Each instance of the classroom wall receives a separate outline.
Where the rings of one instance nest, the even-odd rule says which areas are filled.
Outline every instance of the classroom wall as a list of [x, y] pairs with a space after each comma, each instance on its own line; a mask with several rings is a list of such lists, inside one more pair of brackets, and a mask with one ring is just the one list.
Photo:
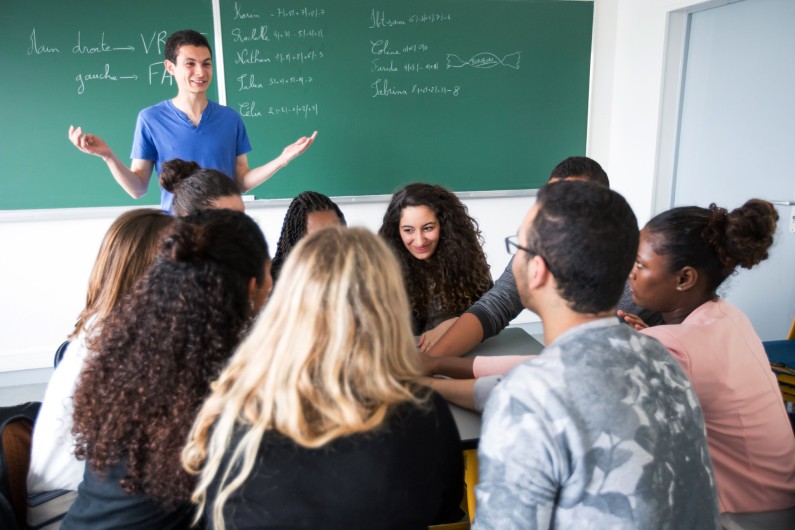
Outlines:
[[[116, 217], [128, 208], [99, 208], [88, 218], [66, 218], [55, 220], [31, 220], [23, 222], [0, 222], [0, 239], [3, 243], [2, 273], [0, 277], [0, 319], [3, 339], [0, 343], [0, 372], [51, 367], [54, 351], [70, 331], [84, 303], [88, 278], [104, 233]], [[464, 198], [470, 214], [478, 220], [485, 239], [484, 248], [495, 279], [502, 273], [509, 259], [503, 241], [506, 236], [514, 234], [535, 199], [531, 196], [500, 198]], [[247, 204], [247, 212], [258, 222], [266, 237], [272, 256], [275, 250], [288, 201], [259, 201]], [[379, 229], [389, 197], [385, 196], [370, 202], [339, 202], [350, 226], [363, 226], [375, 232]], [[518, 317], [517, 322], [537, 321], [538, 317], [526, 311]], [[61, 212], [61, 216], [80, 216], [83, 212]]]
[[[652, 215], [656, 177], [666, 41], [666, 29], [670, 12], [706, 2], [696, 0], [595, 0], [593, 58], [587, 154], [600, 162], [609, 173], [613, 187], [626, 196], [642, 224]], [[122, 210], [117, 208], [93, 210], [51, 220], [57, 213], [45, 212], [20, 220], [19, 213], [0, 212], [0, 242], [2, 246], [0, 271], [0, 371], [20, 370], [49, 366], [55, 349], [70, 328], [84, 301], [86, 282], [102, 236], [112, 221]], [[488, 198], [466, 200], [474, 216], [481, 222], [493, 275], [497, 276], [504, 267], [508, 257], [501, 248], [503, 237], [514, 232], [533, 199]], [[351, 224], [377, 229], [386, 203], [343, 205]], [[251, 213], [261, 222], [269, 243], [275, 247], [285, 206], [254, 208]], [[36, 176], [3, 175], [3, 178], [32, 178]]]

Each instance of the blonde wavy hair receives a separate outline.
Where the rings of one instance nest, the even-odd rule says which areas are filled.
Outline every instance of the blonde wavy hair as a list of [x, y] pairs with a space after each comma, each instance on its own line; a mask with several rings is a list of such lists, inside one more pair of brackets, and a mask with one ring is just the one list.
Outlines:
[[[342, 436], [369, 431], [379, 426], [393, 406], [406, 401], [424, 402], [428, 392], [417, 383], [421, 374], [411, 328], [409, 306], [399, 265], [392, 251], [380, 238], [362, 228], [329, 227], [303, 239], [289, 255], [282, 275], [263, 314], [213, 386], [213, 392], [201, 408], [181, 457], [186, 471], [201, 475], [191, 500], [199, 506], [197, 520], [205, 509], [208, 487], [220, 476], [218, 492], [211, 511], [215, 527], [224, 530], [223, 508], [230, 495], [244, 483], [252, 470], [265, 431], [277, 431], [304, 447], [318, 448]], [[233, 447], [232, 437], [239, 428], [244, 432]], [[227, 452], [232, 454], [226, 465], [221, 465]]]

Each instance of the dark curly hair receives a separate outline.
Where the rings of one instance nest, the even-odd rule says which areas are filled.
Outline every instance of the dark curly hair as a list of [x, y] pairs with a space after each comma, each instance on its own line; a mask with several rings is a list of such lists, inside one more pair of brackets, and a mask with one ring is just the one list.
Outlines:
[[127, 493], [143, 493], [169, 506], [189, 499], [195, 481], [181, 468], [180, 455], [197, 410], [209, 392], [210, 383], [218, 374], [238, 343], [251, 317], [248, 292], [251, 279], [262, 282], [268, 255], [265, 239], [256, 223], [243, 213], [227, 210], [206, 210], [178, 220], [165, 235], [155, 262], [133, 291], [103, 322], [101, 333], [90, 343], [91, 354], [87, 360], [74, 396], [74, 434], [76, 438], [75, 457], [86, 460], [92, 472], [101, 474], [122, 461], [128, 474], [120, 482]]
[[[421, 183], [414, 183], [406, 186], [394, 194], [384, 216], [379, 233], [395, 251], [401, 264], [412, 308], [415, 329], [417, 333], [424, 331], [428, 323], [428, 315], [432, 304], [441, 308], [441, 313], [451, 317], [460, 315], [487, 291], [492, 284], [488, 263], [482, 248], [483, 240], [477, 222], [468, 213], [467, 207], [451, 192], [441, 186]], [[432, 210], [440, 224], [440, 235], [436, 250], [428, 260], [419, 260], [412, 256], [403, 243], [399, 228], [400, 220], [403, 209], [412, 206], [426, 206]]]
[[174, 194], [172, 208], [175, 215], [184, 216], [199, 210], [209, 208], [215, 200], [225, 197], [240, 197], [241, 193], [237, 184], [233, 179], [221, 172], [214, 169], [205, 169], [195, 162], [178, 159], [172, 159], [163, 164], [160, 177], [160, 184], [165, 190]]
[[668, 258], [671, 273], [689, 265], [706, 275], [708, 292], [714, 293], [723, 282], [739, 267], [749, 269], [768, 258], [768, 250], [772, 244], [779, 215], [772, 203], [759, 199], [752, 199], [730, 212], [713, 204], [706, 208], [693, 206], [673, 208], [656, 216], [648, 222], [644, 229], [654, 236], [651, 240], [652, 247], [657, 254]]
[[347, 226], [346, 220], [340, 208], [326, 195], [312, 191], [304, 191], [292, 200], [285, 215], [280, 236], [272, 263], [271, 273], [274, 283], [278, 278], [280, 271], [292, 248], [306, 235], [307, 223], [307, 217], [309, 213], [331, 211], [336, 213], [342, 226]]

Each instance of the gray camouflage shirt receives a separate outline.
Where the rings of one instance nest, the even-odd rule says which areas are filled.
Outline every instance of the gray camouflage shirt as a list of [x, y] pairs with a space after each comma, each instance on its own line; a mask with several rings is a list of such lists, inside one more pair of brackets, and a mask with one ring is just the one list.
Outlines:
[[660, 343], [609, 317], [572, 328], [552, 343], [539, 357], [514, 368], [490, 396], [486, 406], [479, 449], [480, 479], [476, 488], [477, 504], [475, 527], [482, 530], [569, 528], [584, 529], [710, 529], [719, 527], [714, 477], [699, 402], [679, 364]]

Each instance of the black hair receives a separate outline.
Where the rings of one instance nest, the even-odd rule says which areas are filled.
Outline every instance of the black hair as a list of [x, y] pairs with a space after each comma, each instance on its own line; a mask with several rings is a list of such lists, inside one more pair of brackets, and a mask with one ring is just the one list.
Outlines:
[[204, 169], [195, 162], [178, 159], [173, 159], [163, 163], [160, 178], [160, 184], [165, 190], [174, 194], [172, 208], [176, 216], [183, 216], [210, 207], [212, 202], [223, 197], [240, 196], [241, 192], [236, 182], [223, 173], [214, 169]]
[[178, 52], [181, 47], [185, 45], [190, 45], [198, 47], [207, 47], [212, 57], [212, 49], [206, 37], [195, 30], [187, 29], [177, 31], [171, 34], [167, 39], [164, 52], [165, 59], [176, 64]]
[[347, 222], [340, 208], [326, 195], [312, 191], [304, 191], [293, 199], [289, 206], [285, 215], [276, 251], [272, 262], [271, 275], [275, 283], [286, 259], [293, 247], [306, 235], [307, 217], [309, 213], [331, 211], [335, 212], [342, 226], [347, 226]]
[[618, 302], [637, 254], [639, 233], [636, 217], [624, 197], [596, 182], [564, 180], [541, 188], [537, 196], [538, 212], [527, 235], [528, 247], [545, 259], [556, 281], [560, 295], [575, 312], [586, 314], [594, 314], [613, 309]]
[[609, 179], [606, 173], [599, 163], [590, 158], [582, 156], [574, 156], [565, 159], [552, 169], [549, 180], [558, 179], [563, 179], [575, 177], [598, 183], [608, 188], [610, 187]]
[[169, 259], [175, 262], [192, 262], [205, 260], [214, 266], [238, 273], [243, 279], [255, 278], [257, 283], [261, 284], [264, 278], [264, 266], [269, 258], [268, 246], [262, 231], [253, 219], [243, 212], [221, 209], [209, 209], [197, 211], [179, 220], [164, 238], [162, 251], [158, 259]]
[[768, 250], [772, 244], [779, 216], [774, 206], [769, 202], [759, 199], [751, 199], [742, 206], [730, 212], [713, 204], [706, 208], [693, 206], [673, 208], [656, 216], [648, 222], [645, 228], [651, 236], [651, 245], [656, 253], [669, 259], [669, 272], [674, 272], [690, 265], [706, 276], [708, 292], [713, 292], [739, 267], [749, 269], [768, 258]]

